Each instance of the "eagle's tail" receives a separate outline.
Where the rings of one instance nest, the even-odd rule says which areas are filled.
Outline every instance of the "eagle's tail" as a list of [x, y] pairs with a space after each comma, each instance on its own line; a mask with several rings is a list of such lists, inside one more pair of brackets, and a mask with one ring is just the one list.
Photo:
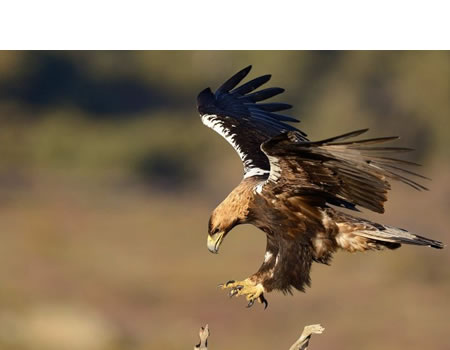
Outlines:
[[328, 211], [328, 213], [334, 219], [337, 224], [339, 231], [335, 237], [336, 242], [338, 247], [351, 252], [385, 248], [394, 249], [399, 247], [403, 244], [417, 245], [422, 246], [427, 246], [439, 249], [445, 248], [442, 242], [411, 233], [404, 229], [394, 227], [380, 224], [339, 212], [335, 211]]
[[385, 225], [376, 224], [376, 226], [373, 226], [374, 230], [370, 229], [360, 230], [352, 232], [361, 237], [367, 238], [376, 242], [385, 242], [389, 244], [381, 244], [391, 248], [390, 244], [393, 244], [392, 248], [400, 247], [400, 244], [407, 244], [425, 246], [434, 247], [432, 248], [441, 249], [445, 247], [442, 242], [411, 233], [403, 229]]

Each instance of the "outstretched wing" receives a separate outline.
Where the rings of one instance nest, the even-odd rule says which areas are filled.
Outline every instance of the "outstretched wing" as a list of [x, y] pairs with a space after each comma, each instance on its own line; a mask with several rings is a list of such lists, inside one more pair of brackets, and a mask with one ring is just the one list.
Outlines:
[[198, 109], [202, 122], [225, 138], [234, 148], [240, 156], [244, 166], [244, 177], [259, 175], [268, 176], [270, 167], [267, 157], [261, 150], [261, 144], [270, 138], [283, 132], [296, 131], [301, 139], [306, 140], [306, 134], [284, 122], [299, 122], [294, 118], [280, 114], [273, 113], [291, 108], [293, 106], [283, 103], [256, 103], [270, 98], [285, 91], [281, 88], [268, 88], [253, 92], [268, 81], [271, 75], [265, 75], [252, 80], [238, 87], [237, 86], [247, 75], [251, 69], [250, 65], [234, 75], [218, 88], [214, 94], [209, 88], [202, 91], [197, 97]]
[[389, 180], [398, 180], [418, 190], [427, 189], [407, 176], [425, 177], [402, 168], [403, 165], [418, 165], [407, 161], [391, 158], [390, 154], [412, 150], [406, 148], [373, 146], [396, 139], [398, 137], [386, 137], [343, 142], [343, 140], [360, 135], [369, 129], [356, 131], [328, 139], [316, 142], [305, 141], [294, 132], [283, 133], [263, 143], [262, 148], [270, 160], [270, 174], [267, 180], [259, 185], [258, 191], [268, 190], [277, 193], [283, 192], [297, 195], [308, 196], [311, 200], [343, 206], [352, 209], [357, 205], [381, 213], [385, 211], [383, 205], [387, 198], [387, 193], [390, 188]]

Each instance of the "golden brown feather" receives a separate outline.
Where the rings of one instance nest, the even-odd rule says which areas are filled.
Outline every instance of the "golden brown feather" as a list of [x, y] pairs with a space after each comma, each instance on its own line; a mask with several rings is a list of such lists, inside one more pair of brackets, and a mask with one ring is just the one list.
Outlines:
[[235, 148], [244, 165], [244, 179], [211, 214], [208, 231], [208, 249], [216, 254], [224, 238], [234, 226], [244, 223], [252, 224], [266, 233], [267, 245], [262, 265], [257, 272], [242, 281], [230, 281], [222, 286], [230, 291], [231, 296], [245, 295], [251, 307], [256, 300], [267, 304], [263, 293], [278, 290], [290, 293], [293, 288], [303, 291], [310, 283], [310, 269], [313, 262], [329, 264], [333, 253], [340, 249], [350, 252], [398, 248], [402, 243], [443, 248], [443, 243], [414, 234], [402, 229], [376, 223], [344, 213], [335, 207], [342, 207], [355, 211], [360, 207], [379, 213], [383, 212], [391, 180], [402, 182], [417, 190], [427, 189], [415, 180], [424, 177], [403, 167], [418, 165], [391, 156], [411, 149], [383, 145], [398, 138], [388, 137], [354, 140], [355, 137], [365, 133], [367, 129], [352, 132], [316, 142], [308, 141], [305, 133], [284, 122], [296, 120], [291, 117], [274, 113], [291, 107], [287, 104], [277, 103], [257, 103], [281, 93], [283, 89], [273, 87], [253, 92], [271, 78], [267, 74], [238, 86], [251, 69], [250, 65], [233, 76], [214, 93], [208, 87], [198, 95], [198, 108], [203, 123], [221, 135]]

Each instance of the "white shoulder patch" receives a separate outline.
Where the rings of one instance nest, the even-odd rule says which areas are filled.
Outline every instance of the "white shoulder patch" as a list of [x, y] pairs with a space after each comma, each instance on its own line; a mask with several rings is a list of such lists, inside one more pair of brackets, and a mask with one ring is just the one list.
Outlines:
[[272, 257], [273, 255], [270, 251], [266, 251], [265, 255], [264, 256], [264, 262], [268, 262]]
[[268, 178], [267, 181], [275, 182], [280, 178], [281, 174], [281, 168], [278, 161], [278, 158], [273, 156], [270, 156], [266, 154], [270, 162], [270, 173]]
[[[229, 144], [235, 149], [244, 165], [245, 173], [243, 178], [248, 178], [253, 176], [257, 176], [264, 175], [269, 173], [269, 171], [256, 167], [252, 166], [252, 161], [244, 151], [240, 147], [235, 140], [236, 134], [232, 132], [229, 127], [226, 127], [223, 120], [216, 115], [211, 115], [205, 114], [201, 116], [202, 123], [206, 126], [212, 129], [226, 139]], [[231, 127], [235, 127], [235, 125], [231, 125]]]
[[255, 167], [251, 167], [250, 170], [245, 173], [244, 178], [246, 178], [254, 176], [259, 176], [264, 175], [270, 173], [268, 172], [270, 171]]
[[279, 165], [278, 158], [266, 154], [270, 162], [270, 169], [269, 176], [266, 180], [262, 182], [257, 184], [254, 188], [254, 193], [261, 194], [264, 186], [266, 184], [269, 182], [273, 182], [273, 183], [277, 182], [281, 175], [281, 168]]
[[259, 184], [255, 186], [253, 190], [254, 193], [257, 194], [261, 194], [262, 192], [263, 186], [265, 183], [265, 181], [259, 183], [257, 183]]

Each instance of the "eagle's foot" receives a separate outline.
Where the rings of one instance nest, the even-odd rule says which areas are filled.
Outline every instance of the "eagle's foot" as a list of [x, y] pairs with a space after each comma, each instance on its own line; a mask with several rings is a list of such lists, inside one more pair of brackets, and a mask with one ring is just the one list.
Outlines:
[[267, 309], [268, 303], [263, 294], [265, 290], [261, 283], [257, 283], [248, 278], [242, 281], [236, 281], [232, 280], [218, 286], [224, 289], [230, 289], [229, 295], [230, 297], [237, 296], [245, 296], [248, 302], [247, 307], [251, 307], [256, 300], [260, 303], [264, 304], [264, 309]]

